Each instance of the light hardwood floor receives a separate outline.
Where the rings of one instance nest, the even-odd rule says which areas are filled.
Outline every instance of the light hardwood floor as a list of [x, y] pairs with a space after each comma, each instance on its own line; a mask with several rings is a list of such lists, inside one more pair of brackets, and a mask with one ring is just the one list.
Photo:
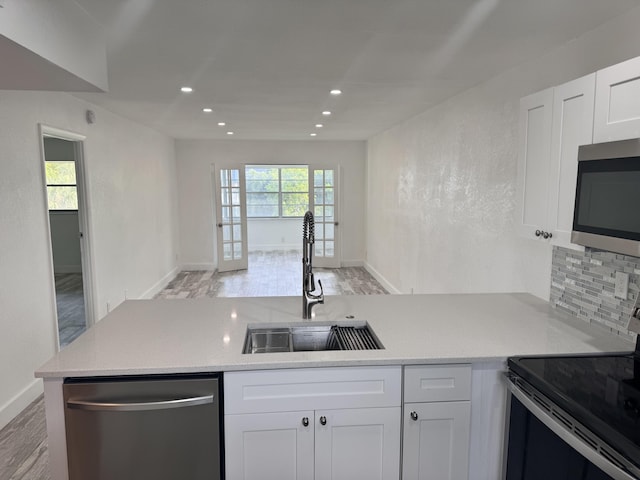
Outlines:
[[[301, 253], [294, 251], [287, 252], [252, 252], [249, 258], [249, 269], [245, 271], [221, 273], [205, 272], [182, 272], [162, 291], [155, 298], [177, 298], [259, 296], [301, 295]], [[0, 480], [50, 480], [43, 400], [41, 396], [4, 428], [0, 432]], [[325, 295], [382, 294], [388, 293], [364, 268], [350, 267], [339, 269], [326, 269], [314, 268], [315, 280], [322, 280]], [[70, 336], [66, 337], [69, 342], [75, 338], [77, 323], [73, 316], [69, 314], [68, 330]]]

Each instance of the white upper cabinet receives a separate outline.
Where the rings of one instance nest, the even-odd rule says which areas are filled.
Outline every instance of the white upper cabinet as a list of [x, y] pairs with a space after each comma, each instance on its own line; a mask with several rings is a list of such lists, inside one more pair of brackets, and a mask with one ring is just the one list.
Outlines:
[[518, 171], [518, 197], [520, 205], [518, 227], [520, 235], [557, 245], [577, 249], [583, 248], [570, 242], [574, 208], [578, 145], [593, 143], [593, 118], [596, 74], [591, 74], [557, 87], [545, 90], [520, 99], [520, 119]]
[[597, 72], [595, 113], [594, 118], [594, 134], [593, 139], [594, 143], [628, 139], [640, 137], [640, 57], [603, 69]]
[[553, 114], [551, 144], [551, 161], [549, 185], [549, 202], [548, 227], [553, 235], [551, 239], [551, 244], [577, 249], [584, 249], [571, 243], [570, 239], [573, 221], [577, 172], [577, 163], [578, 147], [582, 145], [591, 144], [593, 140], [593, 118], [596, 74], [592, 74], [567, 83], [554, 89]]
[[550, 152], [552, 120], [553, 88], [545, 90], [522, 98], [520, 102], [519, 131], [518, 180], [519, 220], [517, 224], [520, 235], [529, 238], [536, 238], [535, 233], [541, 231], [547, 223], [547, 218], [549, 190]]

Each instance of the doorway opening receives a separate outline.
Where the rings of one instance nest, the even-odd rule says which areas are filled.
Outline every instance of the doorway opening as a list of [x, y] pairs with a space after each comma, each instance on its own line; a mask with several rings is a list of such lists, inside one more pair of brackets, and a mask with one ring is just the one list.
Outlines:
[[317, 267], [340, 268], [340, 261], [338, 219], [338, 169], [300, 165], [249, 164], [240, 166], [215, 165], [214, 170], [214, 187], [215, 195], [217, 264], [219, 272], [242, 270], [249, 268], [249, 256], [258, 257], [264, 252], [280, 254], [288, 252], [299, 260], [302, 252], [302, 220], [307, 210], [313, 211], [315, 218], [315, 234], [314, 257]]
[[93, 322], [91, 279], [88, 245], [86, 233], [87, 217], [82, 150], [82, 141], [84, 137], [42, 126], [42, 145], [46, 203], [49, 223], [49, 237], [55, 296], [58, 348], [64, 348], [85, 331]]

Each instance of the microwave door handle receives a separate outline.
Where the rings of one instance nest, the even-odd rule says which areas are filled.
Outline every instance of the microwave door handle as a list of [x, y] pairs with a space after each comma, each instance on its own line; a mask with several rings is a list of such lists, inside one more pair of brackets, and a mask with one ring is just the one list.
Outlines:
[[200, 396], [168, 400], [145, 402], [120, 402], [116, 403], [110, 402], [96, 402], [83, 400], [71, 399], [66, 401], [67, 408], [92, 411], [115, 411], [119, 412], [134, 411], [143, 411], [160, 410], [180, 408], [209, 404], [213, 403], [214, 395]]

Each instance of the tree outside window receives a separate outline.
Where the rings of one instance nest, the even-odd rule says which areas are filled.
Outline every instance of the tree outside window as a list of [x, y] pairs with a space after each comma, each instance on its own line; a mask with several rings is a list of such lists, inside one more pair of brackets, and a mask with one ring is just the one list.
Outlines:
[[288, 218], [303, 217], [309, 207], [308, 176], [308, 166], [281, 166], [267, 165], [265, 166], [247, 166], [245, 170], [247, 218]]
[[45, 161], [45, 172], [46, 176], [48, 205], [49, 210], [78, 210], [78, 204], [75, 161]]

